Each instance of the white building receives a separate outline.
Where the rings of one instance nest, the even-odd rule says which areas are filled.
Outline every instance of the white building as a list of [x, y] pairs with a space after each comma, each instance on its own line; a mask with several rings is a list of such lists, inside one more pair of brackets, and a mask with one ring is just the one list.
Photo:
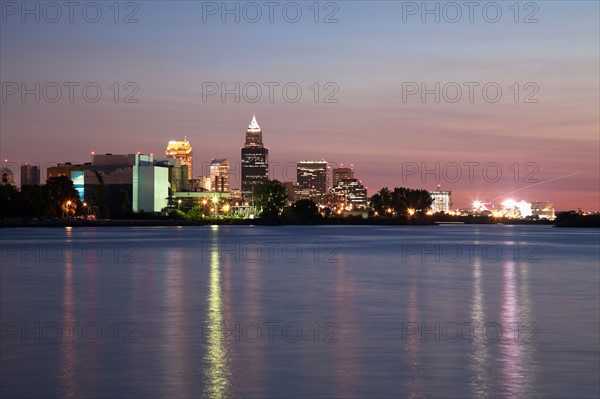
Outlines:
[[451, 199], [451, 191], [441, 191], [438, 185], [437, 190], [430, 192], [430, 196], [432, 197], [433, 201], [431, 207], [432, 213], [442, 212], [449, 213], [451, 209], [452, 204]]

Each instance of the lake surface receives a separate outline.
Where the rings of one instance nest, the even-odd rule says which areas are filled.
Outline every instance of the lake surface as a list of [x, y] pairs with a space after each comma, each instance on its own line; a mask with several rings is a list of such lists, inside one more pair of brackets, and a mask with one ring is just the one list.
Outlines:
[[143, 398], [168, 397], [337, 398], [522, 397], [592, 398], [599, 396], [600, 331], [600, 231], [589, 229], [558, 229], [547, 226], [464, 225], [460, 226], [297, 226], [275, 227], [234, 226], [111, 228], [34, 228], [1, 230], [1, 318], [0, 393], [2, 397]]

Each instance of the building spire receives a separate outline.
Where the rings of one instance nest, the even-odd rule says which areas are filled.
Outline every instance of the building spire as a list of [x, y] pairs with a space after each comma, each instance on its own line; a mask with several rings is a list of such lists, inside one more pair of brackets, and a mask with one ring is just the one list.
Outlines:
[[251, 122], [248, 127], [248, 131], [251, 132], [259, 132], [261, 131], [260, 127], [257, 122], [255, 115], [253, 113], [253, 117]]

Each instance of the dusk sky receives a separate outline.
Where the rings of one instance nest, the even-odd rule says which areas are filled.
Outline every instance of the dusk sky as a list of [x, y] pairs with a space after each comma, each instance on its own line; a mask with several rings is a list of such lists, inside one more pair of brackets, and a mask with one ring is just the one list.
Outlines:
[[[0, 71], [2, 84], [0, 157], [14, 164], [40, 163], [44, 178], [46, 165], [59, 162], [89, 162], [91, 153], [151, 153], [162, 158], [168, 140], [188, 138], [194, 150], [194, 176], [202, 175], [202, 165], [214, 158], [228, 158], [238, 178], [232, 177], [232, 187], [239, 187], [239, 163], [246, 129], [255, 112], [269, 151], [273, 179], [295, 180], [295, 170], [283, 166], [301, 160], [325, 159], [333, 164], [354, 164], [356, 176], [368, 187], [369, 196], [384, 186], [452, 190], [454, 208], [468, 207], [473, 200], [553, 201], [556, 209], [600, 210], [600, 160], [599, 3], [595, 1], [555, 1], [521, 2], [517, 24], [512, 1], [499, 3], [502, 16], [496, 24], [482, 17], [483, 1], [473, 14], [474, 22], [470, 23], [467, 7], [456, 24], [445, 21], [454, 17], [452, 9], [436, 23], [432, 14], [422, 23], [420, 12], [407, 13], [422, 2], [366, 1], [322, 2], [316, 24], [313, 2], [296, 2], [303, 13], [298, 23], [287, 22], [296, 15], [292, 8], [284, 19], [282, 1], [274, 11], [274, 23], [269, 22], [268, 8], [261, 1], [262, 17], [255, 23], [245, 20], [256, 15], [240, 2], [240, 22], [231, 14], [223, 24], [220, 11], [198, 2], [122, 2], [117, 24], [110, 2], [97, 2], [103, 13], [98, 23], [86, 22], [79, 6], [70, 24], [66, 8], [57, 24], [28, 15], [25, 22], [2, 2]], [[61, 99], [54, 103], [47, 100], [55, 95], [51, 86], [37, 104], [33, 95], [10, 94], [12, 83], [21, 84], [78, 82], [72, 104], [65, 85]], [[262, 100], [252, 104], [253, 88], [236, 102], [233, 93], [222, 100], [220, 93], [203, 98], [203, 89], [212, 83], [232, 89], [256, 81], [262, 88]], [[420, 93], [403, 97], [410, 82], [432, 88], [455, 82], [464, 89], [457, 103], [452, 87], [436, 104], [433, 93], [422, 102]], [[81, 88], [91, 81], [103, 89], [100, 102], [86, 102]], [[295, 103], [285, 99], [281, 87], [291, 82], [302, 89], [302, 97]], [[486, 101], [481, 88], [490, 82], [503, 90], [498, 102]], [[438, 177], [409, 169], [416, 165], [434, 170], [436, 161], [441, 165]], [[453, 165], [473, 165], [474, 181], [469, 181], [469, 167], [463, 166], [459, 178]], [[277, 82], [272, 103], [264, 82]], [[137, 85], [136, 103], [123, 102]], [[464, 82], [475, 82], [473, 103]], [[113, 98], [115, 81], [121, 87], [117, 103]], [[324, 102], [337, 87], [336, 103]], [[138, 23], [122, 23], [131, 12]], [[331, 12], [338, 23], [322, 23]], [[320, 87], [320, 98], [315, 102], [314, 82]], [[496, 182], [496, 165], [500, 165], [502, 177]], [[56, 14], [47, 8], [47, 20]], [[518, 85], [520, 99], [513, 98]], [[222, 1], [209, 4], [221, 8]], [[523, 23], [528, 18], [538, 23]]]

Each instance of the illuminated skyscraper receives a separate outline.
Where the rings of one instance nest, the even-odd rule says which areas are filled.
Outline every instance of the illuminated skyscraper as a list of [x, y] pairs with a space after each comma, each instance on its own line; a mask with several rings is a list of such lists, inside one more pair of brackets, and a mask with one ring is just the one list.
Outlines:
[[297, 163], [297, 180], [300, 190], [315, 190], [316, 194], [322, 195], [326, 193], [327, 189], [327, 167], [328, 169], [327, 161], [322, 160], [320, 161], [301, 161]]
[[193, 174], [192, 148], [186, 136], [183, 141], [169, 141], [166, 149], [165, 156], [168, 158], [172, 158], [181, 159], [182, 165], [186, 165], [188, 168], [188, 178], [192, 179], [194, 175]]
[[363, 210], [367, 208], [367, 189], [363, 186], [361, 182], [354, 178], [348, 178], [340, 181], [331, 191], [337, 198], [337, 203], [347, 210]]
[[353, 169], [350, 167], [340, 167], [338, 168], [334, 168], [333, 171], [333, 187], [335, 188], [342, 180], [346, 179], [350, 179], [354, 178]]
[[246, 132], [246, 139], [245, 146], [241, 149], [242, 165], [242, 194], [245, 198], [249, 198], [252, 194], [254, 187], [257, 183], [268, 179], [268, 149], [263, 146], [262, 135], [261, 129], [254, 116]]
[[213, 159], [210, 166], [210, 178], [212, 191], [219, 192], [229, 192], [229, 164], [227, 159]]

